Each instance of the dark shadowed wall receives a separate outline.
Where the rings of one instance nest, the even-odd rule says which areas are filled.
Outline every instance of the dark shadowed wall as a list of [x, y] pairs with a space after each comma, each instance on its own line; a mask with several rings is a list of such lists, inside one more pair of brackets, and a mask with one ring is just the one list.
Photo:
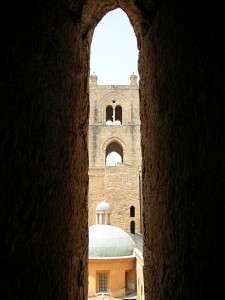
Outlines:
[[225, 299], [224, 260], [224, 241], [225, 217], [224, 196], [225, 176], [224, 171], [225, 75], [225, 38], [224, 10], [218, 4], [188, 1], [160, 1], [154, 0], [122, 1], [65, 1], [61, 0], [30, 2], [22, 1], [3, 2], [1, 9], [1, 45], [0, 49], [1, 65], [1, 142], [0, 146], [1, 168], [1, 180], [0, 189], [2, 237], [1, 241], [2, 281], [1, 295], [3, 299], [85, 299], [87, 294], [87, 251], [88, 243], [87, 226], [88, 152], [87, 148], [89, 52], [93, 30], [105, 13], [119, 6], [128, 14], [137, 36], [139, 48], [140, 95], [143, 167], [143, 181], [145, 285], [146, 300], [177, 300]]

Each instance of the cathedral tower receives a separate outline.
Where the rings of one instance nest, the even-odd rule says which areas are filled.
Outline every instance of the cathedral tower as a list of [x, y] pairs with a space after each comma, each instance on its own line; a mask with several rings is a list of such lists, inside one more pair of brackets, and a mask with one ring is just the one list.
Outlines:
[[141, 195], [140, 191], [141, 165], [140, 134], [139, 95], [139, 87], [137, 81], [137, 76], [133, 73], [130, 77], [130, 85], [97, 85], [98, 78], [96, 74], [90, 75], [90, 108], [89, 131], [89, 226], [95, 224], [95, 209], [100, 200], [104, 197], [111, 207], [113, 212], [110, 217], [111, 224], [119, 227], [128, 232], [136, 233], [141, 233]]

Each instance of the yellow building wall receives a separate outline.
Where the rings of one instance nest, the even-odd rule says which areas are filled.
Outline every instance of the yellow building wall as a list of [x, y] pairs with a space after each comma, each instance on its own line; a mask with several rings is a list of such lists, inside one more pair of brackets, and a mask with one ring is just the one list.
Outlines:
[[133, 288], [135, 291], [135, 257], [131, 257], [127, 258], [95, 259], [89, 259], [88, 271], [89, 275], [88, 280], [89, 280], [88, 285], [88, 296], [90, 297], [96, 295], [98, 292], [98, 274], [103, 273], [108, 274], [108, 289], [110, 294], [115, 297], [119, 297], [125, 295], [126, 289], [125, 274], [127, 270], [129, 272], [127, 277], [128, 281], [129, 289]]

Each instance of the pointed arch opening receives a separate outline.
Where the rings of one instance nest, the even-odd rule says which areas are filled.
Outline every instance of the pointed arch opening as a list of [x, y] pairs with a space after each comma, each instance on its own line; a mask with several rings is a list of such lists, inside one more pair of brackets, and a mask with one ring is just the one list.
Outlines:
[[122, 163], [123, 161], [123, 148], [116, 142], [112, 142], [107, 146], [105, 156], [106, 154], [106, 161], [105, 159], [106, 166], [115, 166], [119, 163]]
[[115, 124], [118, 125], [122, 125], [122, 108], [119, 104], [117, 107], [116, 105], [115, 112]]
[[138, 45], [136, 35], [133, 27], [127, 14], [123, 8], [118, 7], [113, 10], [108, 12], [100, 21], [95, 28], [93, 35], [91, 46], [90, 73], [95, 72], [98, 76], [98, 84], [103, 85], [129, 85], [129, 76], [133, 71], [139, 78], [138, 65], [138, 56], [139, 51], [137, 45]]
[[[94, 64], [90, 64], [90, 73], [96, 72], [98, 76], [98, 82], [92, 80], [90, 84], [90, 111], [91, 129], [89, 132], [89, 139], [92, 143], [92, 149], [89, 149], [89, 164], [90, 168], [89, 185], [93, 187], [91, 193], [89, 188], [89, 204], [93, 199], [93, 204], [97, 202], [98, 197], [97, 193], [105, 194], [112, 204], [112, 226], [117, 226], [128, 234], [137, 232], [140, 233], [140, 225], [139, 196], [138, 181], [137, 183], [139, 169], [141, 169], [140, 132], [139, 95], [138, 72], [137, 68], [138, 56], [137, 41], [133, 28], [127, 15], [126, 16], [129, 26], [133, 32], [134, 43], [132, 45], [127, 42], [129, 33], [119, 40], [120, 33], [125, 25], [120, 26], [117, 31], [118, 22], [113, 22], [110, 28], [115, 30], [115, 38], [109, 32], [98, 50], [100, 55], [99, 64], [95, 66]], [[96, 61], [94, 51], [95, 31], [92, 42], [91, 49], [91, 62]], [[127, 287], [132, 281], [132, 289], [136, 291], [135, 276], [127, 281]], [[119, 8], [108, 13], [98, 25], [109, 15], [121, 10], [123, 14], [127, 14]], [[97, 110], [102, 117], [95, 121], [93, 114]], [[93, 283], [89, 283], [89, 292], [90, 296], [95, 287]], [[114, 205], [116, 200], [119, 203], [126, 202], [126, 208], [122, 209], [121, 205]], [[136, 55], [132, 59], [131, 55], [133, 46], [136, 48]], [[136, 214], [133, 210], [130, 215], [130, 208], [133, 204], [136, 208]], [[109, 36], [116, 43], [112, 44], [106, 41]], [[131, 122], [133, 122], [136, 130], [131, 130]], [[109, 56], [112, 49], [114, 57]], [[105, 76], [101, 69], [102, 65], [104, 68]], [[111, 45], [108, 52], [107, 48], [109, 44]], [[135, 220], [130, 217], [136, 215]], [[132, 274], [137, 272], [132, 269]], [[96, 280], [96, 274], [92, 278]], [[96, 30], [101, 27], [97, 25]], [[133, 178], [135, 184], [131, 183]], [[89, 212], [92, 211], [89, 205]], [[92, 275], [89, 272], [89, 279]], [[121, 281], [124, 287], [125, 282]], [[143, 272], [143, 266], [140, 271]], [[104, 192], [99, 190], [104, 189]], [[93, 191], [97, 192], [95, 195]]]
[[113, 107], [110, 105], [109, 104], [106, 108], [106, 123], [107, 125], [111, 125], [113, 122]]

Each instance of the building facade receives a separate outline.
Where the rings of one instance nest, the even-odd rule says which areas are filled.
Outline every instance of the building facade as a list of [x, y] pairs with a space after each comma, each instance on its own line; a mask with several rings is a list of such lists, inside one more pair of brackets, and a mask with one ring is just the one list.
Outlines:
[[135, 274], [136, 276], [136, 259], [134, 250], [136, 246], [134, 241], [131, 236], [120, 228], [109, 224], [110, 219], [111, 209], [109, 205], [106, 201], [102, 201], [96, 208], [96, 225], [89, 226], [89, 246], [88, 281], [89, 285], [88, 290], [88, 296], [90, 300], [94, 297], [102, 295], [117, 297], [123, 297], [136, 291]]
[[[89, 192], [88, 196], [89, 222], [89, 280], [88, 297], [94, 297], [101, 294], [125, 298], [127, 294], [132, 299], [144, 299], [143, 259], [142, 250], [138, 241], [142, 241], [142, 218], [141, 167], [140, 130], [139, 97], [139, 88], [136, 74], [130, 75], [130, 85], [97, 85], [97, 75], [93, 74], [90, 78], [90, 107], [89, 130]], [[123, 244], [133, 243], [131, 248], [126, 245], [126, 252], [120, 253]]]
[[90, 76], [90, 107], [89, 130], [89, 197], [89, 226], [96, 224], [95, 210], [100, 200], [105, 197], [113, 212], [111, 215], [111, 224], [119, 227], [127, 232], [136, 233], [141, 233], [141, 206], [142, 206], [140, 189], [141, 169], [140, 128], [139, 103], [139, 87], [137, 81], [137, 77], [134, 73], [130, 77], [130, 85], [97, 85], [97, 75], [94, 74]]

